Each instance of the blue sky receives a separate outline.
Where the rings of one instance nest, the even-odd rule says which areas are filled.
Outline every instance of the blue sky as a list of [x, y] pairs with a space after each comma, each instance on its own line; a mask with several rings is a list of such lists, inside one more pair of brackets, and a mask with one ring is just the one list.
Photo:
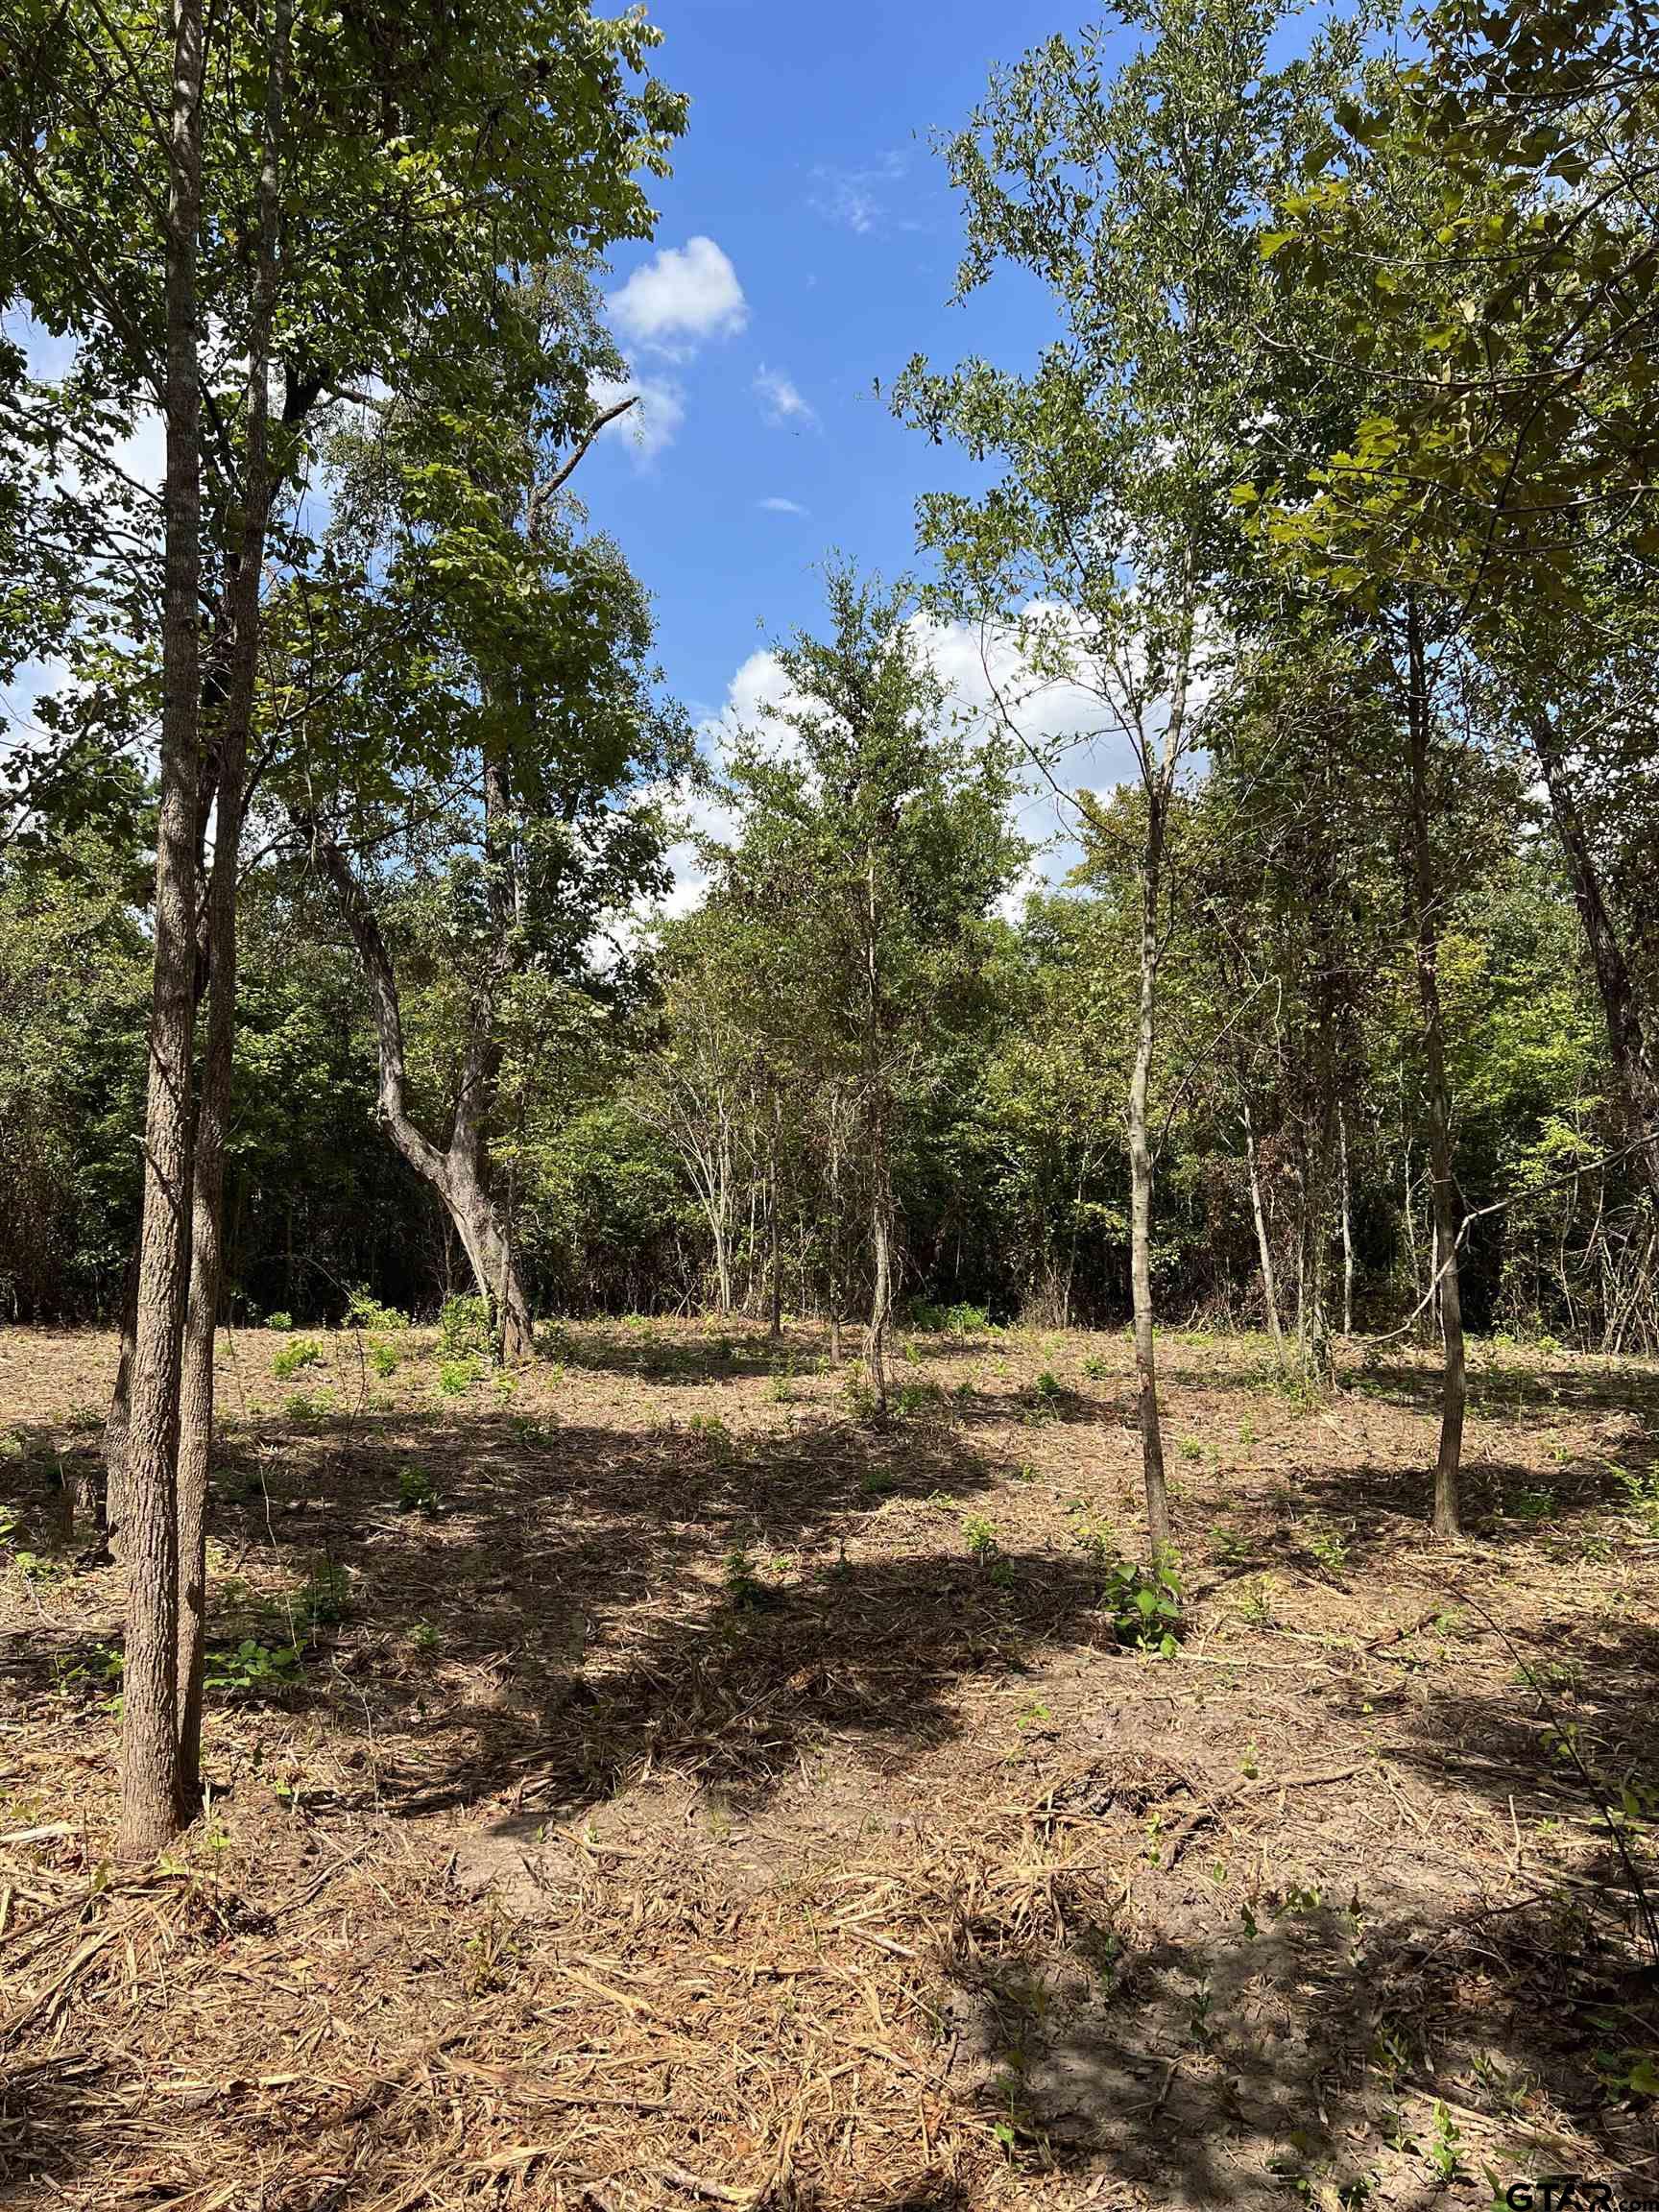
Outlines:
[[735, 674], [763, 644], [818, 615], [817, 566], [831, 547], [893, 573], [914, 566], [913, 506], [922, 490], [965, 481], [962, 460], [901, 426], [874, 394], [918, 350], [949, 363], [973, 350], [1024, 362], [1046, 335], [1042, 297], [1031, 285], [1004, 280], [963, 306], [949, 305], [961, 236], [959, 212], [929, 133], [960, 124], [984, 94], [990, 65], [1088, 19], [1042, 0], [957, 0], [955, 5], [847, 0], [828, 11], [761, 0], [660, 0], [652, 12], [665, 34], [656, 67], [692, 105], [672, 178], [657, 188], [658, 239], [616, 257], [613, 317], [644, 388], [649, 451], [611, 435], [584, 466], [581, 489], [596, 524], [613, 532], [654, 598], [668, 685], [700, 721], [720, 709]]

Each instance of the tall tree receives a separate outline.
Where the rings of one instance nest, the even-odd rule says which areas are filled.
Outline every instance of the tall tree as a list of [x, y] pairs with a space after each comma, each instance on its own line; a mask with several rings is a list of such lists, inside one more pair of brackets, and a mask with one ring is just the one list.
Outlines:
[[[1157, 1039], [1160, 973], [1178, 905], [1167, 848], [1171, 810], [1233, 661], [1223, 605], [1234, 551], [1226, 518], [1259, 374], [1263, 287], [1252, 221], [1308, 128], [1309, 63], [1274, 72], [1266, 58], [1276, 13], [1257, 1], [1139, 0], [1125, 14], [1142, 46], [1112, 77], [1103, 31], [1051, 40], [994, 78], [989, 101], [946, 149], [969, 232], [957, 292], [974, 291], [1006, 264], [1045, 283], [1061, 333], [1025, 376], [975, 360], [945, 375], [914, 361], [897, 388], [896, 405], [928, 432], [1002, 465], [1001, 478], [986, 496], [930, 495], [920, 504], [920, 537], [943, 560], [945, 604], [979, 623], [1016, 624], [1026, 661], [1040, 678], [1065, 677], [1096, 692], [1104, 735], [1130, 753], [1139, 785], [1140, 953], [1127, 1116], [1132, 1189], [1131, 1259], [1143, 1476], [1151, 1547], [1161, 1552], [1170, 1536], [1158, 1397], [1151, 1262], [1155, 1166], [1149, 1094]], [[1078, 809], [1108, 836], [1119, 830], [1079, 794]]]

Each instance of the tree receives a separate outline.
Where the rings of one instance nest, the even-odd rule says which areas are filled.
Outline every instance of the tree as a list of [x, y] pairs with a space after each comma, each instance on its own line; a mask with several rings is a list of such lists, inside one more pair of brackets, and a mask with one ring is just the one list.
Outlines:
[[[332, 891], [370, 987], [379, 1043], [378, 1118], [399, 1151], [444, 1204], [492, 1316], [492, 1339], [510, 1361], [531, 1350], [531, 1311], [492, 1156], [501, 1129], [504, 1032], [513, 998], [550, 978], [595, 977], [589, 944], [608, 917], [660, 882], [664, 833], [652, 791], [666, 781], [684, 751], [681, 719], [656, 698], [646, 602], [613, 544], [580, 530], [580, 514], [564, 488], [604, 421], [588, 396], [592, 381], [619, 364], [598, 323], [587, 271], [577, 266], [532, 273], [499, 298], [495, 326], [469, 363], [447, 362], [442, 387], [384, 406], [374, 431], [334, 447], [341, 495], [330, 579], [285, 594], [281, 628], [288, 681], [303, 703], [272, 756], [269, 784]], [[447, 989], [448, 1036], [434, 1067], [440, 1137], [414, 1101], [396, 936]]]
[[[976, 461], [999, 459], [1003, 474], [986, 496], [930, 495], [920, 504], [920, 537], [944, 565], [943, 604], [978, 623], [1013, 624], [1035, 675], [1086, 685], [1100, 699], [1102, 730], [1131, 753], [1139, 787], [1140, 954], [1127, 1114], [1132, 1192], [1131, 1242], [1140, 1419], [1149, 1533], [1155, 1553], [1170, 1541], [1158, 1402], [1152, 1279], [1154, 1161], [1148, 1099], [1157, 1040], [1160, 974], [1178, 908], [1167, 858], [1169, 817], [1235, 658], [1224, 613], [1227, 576], [1237, 558], [1227, 518], [1257, 376], [1264, 286], [1252, 224], [1302, 129], [1311, 64], [1276, 72], [1266, 65], [1274, 12], [1253, 0], [1199, 8], [1188, 0], [1141, 0], [1126, 16], [1145, 42], [1109, 83], [1103, 32], [1052, 39], [994, 79], [988, 103], [946, 149], [969, 231], [958, 294], [979, 287], [1001, 263], [1029, 272], [1046, 286], [1061, 331], [1027, 376], [974, 361], [945, 375], [913, 361], [897, 389], [895, 405], [936, 439], [951, 437]], [[1077, 810], [1097, 833], [1118, 833], [1085, 793]]]
[[734, 745], [730, 776], [740, 825], [737, 841], [718, 857], [712, 901], [742, 919], [764, 960], [764, 988], [750, 1002], [769, 1009], [758, 1042], [773, 1096], [805, 1088], [830, 1150], [832, 1304], [841, 1291], [841, 1179], [844, 1152], [862, 1190], [870, 1293], [863, 1357], [876, 1413], [886, 1415], [888, 1339], [902, 1268], [895, 1155], [904, 1119], [935, 1081], [946, 1038], [977, 986], [984, 960], [986, 917], [1022, 852], [1004, 819], [1009, 790], [1003, 747], [952, 726], [939, 681], [910, 622], [907, 596], [835, 566], [827, 575], [828, 635], [800, 634], [777, 655], [786, 692], [767, 727], [743, 733]]
[[[116, 705], [105, 727], [126, 737], [150, 673], [144, 651], [157, 565], [143, 489], [125, 481], [109, 448], [147, 401], [167, 421], [159, 816], [149, 1172], [128, 1376], [132, 1409], [112, 1418], [132, 1568], [125, 1848], [151, 1849], [193, 1803], [200, 1607], [181, 1643], [175, 1631], [180, 1546], [197, 1555], [209, 1428], [217, 1257], [211, 1234], [189, 1299], [193, 1222], [215, 1217], [219, 1110], [234, 1021], [233, 895], [258, 619], [259, 566], [271, 519], [303, 481], [319, 413], [363, 384], [397, 389], [492, 325], [500, 270], [648, 232], [651, 218], [636, 172], [661, 167], [684, 108], [651, 80], [631, 84], [656, 36], [637, 17], [601, 22], [578, 0], [505, 0], [459, 40], [444, 10], [338, 17], [302, 0], [292, 20], [299, 71], [287, 99], [288, 0], [241, 14], [204, 16], [193, 0], [176, 0], [165, 44], [150, 6], [62, 8], [20, 0], [14, 56], [0, 101], [0, 290], [78, 349], [68, 374], [32, 396], [21, 431], [48, 475], [73, 457], [85, 492], [71, 510], [70, 551], [53, 547], [47, 586], [24, 600], [32, 620], [67, 560], [78, 560], [96, 617], [69, 644], [77, 677], [99, 672]], [[193, 1192], [191, 1052], [197, 998], [216, 947], [201, 1183]], [[180, 1387], [187, 1315], [193, 1342], [185, 1465], [179, 1467]], [[284, 390], [276, 440], [265, 434], [267, 336]], [[310, 554], [293, 506], [279, 539], [283, 565], [302, 569]], [[198, 894], [210, 832], [220, 888], [204, 912]], [[123, 486], [100, 543], [97, 495], [112, 480]], [[251, 173], [244, 119], [265, 117]], [[152, 189], [161, 150], [169, 181], [165, 206]]]

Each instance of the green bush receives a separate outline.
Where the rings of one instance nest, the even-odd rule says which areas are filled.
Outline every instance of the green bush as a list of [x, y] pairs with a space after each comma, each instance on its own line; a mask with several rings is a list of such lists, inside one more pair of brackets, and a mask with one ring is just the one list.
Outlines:
[[922, 1301], [911, 1307], [908, 1317], [910, 1327], [920, 1334], [946, 1334], [964, 1335], [986, 1333], [992, 1325], [986, 1309], [963, 1303], [947, 1306]]
[[441, 1310], [439, 1321], [441, 1348], [445, 1354], [452, 1358], [464, 1355], [487, 1356], [491, 1348], [490, 1313], [486, 1300], [478, 1294], [457, 1294], [446, 1299]]
[[374, 1299], [366, 1286], [359, 1286], [349, 1294], [346, 1316], [348, 1325], [362, 1332], [394, 1333], [406, 1331], [410, 1324], [407, 1316]]
[[276, 1380], [287, 1380], [301, 1369], [321, 1362], [324, 1355], [322, 1345], [310, 1337], [298, 1337], [278, 1349], [273, 1357], [272, 1371]]

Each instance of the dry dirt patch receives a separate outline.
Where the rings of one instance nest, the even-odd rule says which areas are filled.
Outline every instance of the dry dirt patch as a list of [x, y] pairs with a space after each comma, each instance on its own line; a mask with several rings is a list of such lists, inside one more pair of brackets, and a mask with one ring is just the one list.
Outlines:
[[[115, 1569], [84, 1566], [63, 1512], [107, 1384], [108, 1340], [12, 1332], [0, 1340], [0, 1499], [9, 1523], [0, 1745], [0, 2159], [17, 2205], [181, 2203], [290, 2212], [470, 2204], [876, 2207], [1489, 2202], [1492, 2183], [1566, 2171], [1659, 2190], [1644, 2058], [1659, 2041], [1632, 1878], [1649, 1881], [1646, 1815], [1656, 1787], [1654, 1538], [1632, 1499], [1649, 1464], [1659, 1375], [1640, 1362], [1482, 1357], [1469, 1444], [1477, 1541], [1447, 1555], [1425, 1541], [1431, 1378], [1413, 1357], [1354, 1371], [1329, 1405], [1274, 1388], [1258, 1341], [1167, 1340], [1168, 1415], [1188, 1618], [1174, 1660], [1120, 1650], [1101, 1596], [1110, 1560], [1134, 1549], [1136, 1451], [1123, 1339], [1016, 1334], [912, 1340], [898, 1419], [883, 1432], [856, 1421], [818, 1336], [655, 1322], [567, 1327], [510, 1387], [413, 1333], [373, 1342], [239, 1334], [221, 1352], [228, 1435], [215, 1469], [213, 1804], [171, 1864], [140, 1879], [110, 1872], [120, 1596]], [[1623, 1857], [1578, 1767], [1630, 1797]]]

